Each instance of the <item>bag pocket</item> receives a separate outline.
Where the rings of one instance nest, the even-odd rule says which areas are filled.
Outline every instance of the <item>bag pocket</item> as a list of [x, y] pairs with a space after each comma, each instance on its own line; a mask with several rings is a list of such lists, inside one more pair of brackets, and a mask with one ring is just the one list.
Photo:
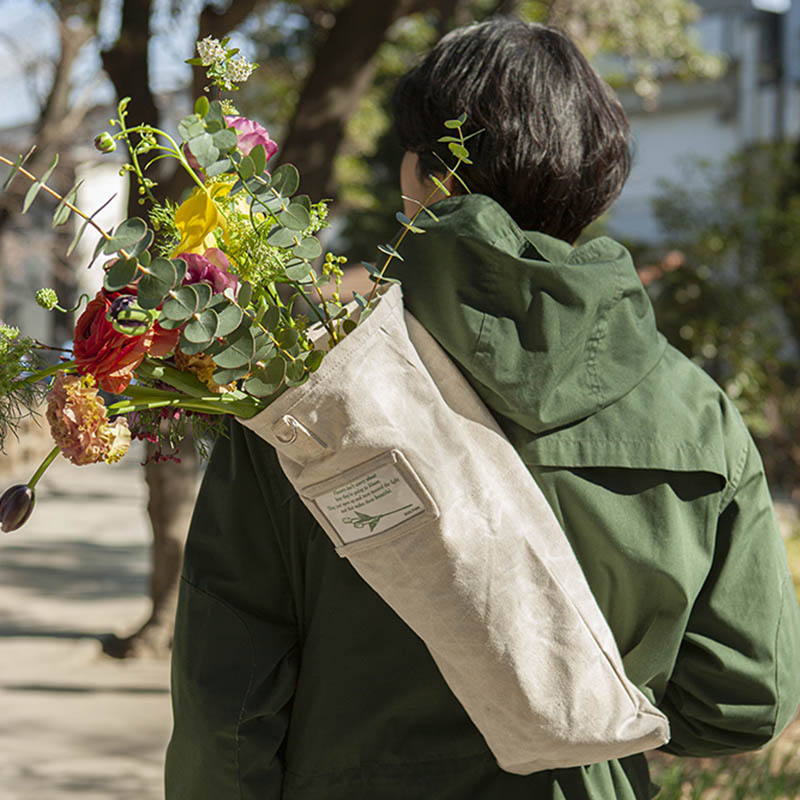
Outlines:
[[394, 540], [439, 518], [440, 512], [434, 499], [401, 451], [394, 449], [361, 463], [324, 481], [301, 488], [299, 494], [311, 507], [318, 521], [334, 542], [338, 555], [345, 557]]

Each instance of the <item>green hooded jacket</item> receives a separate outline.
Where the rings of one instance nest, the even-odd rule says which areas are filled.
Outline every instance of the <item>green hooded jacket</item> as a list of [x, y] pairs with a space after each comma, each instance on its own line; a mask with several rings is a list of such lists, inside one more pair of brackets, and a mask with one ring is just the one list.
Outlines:
[[[625, 248], [605, 237], [574, 248], [556, 239], [520, 230], [501, 207], [485, 196], [446, 199], [434, 207], [439, 220], [403, 246], [404, 263], [397, 268], [408, 307], [455, 360], [505, 430], [562, 523], [620, 648], [627, 674], [669, 717], [672, 739], [664, 749], [680, 755], [716, 755], [758, 748], [777, 735], [792, 717], [800, 699], [800, 614], [757, 450], [737, 412], [714, 382], [665, 342], [655, 328], [652, 309]], [[506, 800], [648, 798], [654, 796], [644, 756], [523, 776], [503, 773], [441, 677], [423, 644], [335, 551], [284, 477], [271, 447], [235, 423], [229, 439], [219, 440], [203, 482], [186, 550], [173, 657], [174, 730], [167, 757], [167, 800]]]

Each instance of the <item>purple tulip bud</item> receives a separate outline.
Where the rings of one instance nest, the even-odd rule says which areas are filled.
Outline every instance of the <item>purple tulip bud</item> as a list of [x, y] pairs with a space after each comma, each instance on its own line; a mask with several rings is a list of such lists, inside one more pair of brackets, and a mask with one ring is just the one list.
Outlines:
[[21, 527], [28, 519], [33, 509], [35, 501], [35, 491], [27, 485], [21, 484], [8, 488], [0, 498], [0, 529], [4, 532], [11, 532]]

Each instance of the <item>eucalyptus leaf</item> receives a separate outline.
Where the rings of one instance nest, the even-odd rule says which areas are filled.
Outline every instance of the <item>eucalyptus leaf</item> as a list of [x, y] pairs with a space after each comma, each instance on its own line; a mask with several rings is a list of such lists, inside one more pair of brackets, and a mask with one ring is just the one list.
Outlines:
[[199, 117], [204, 117], [208, 114], [210, 106], [209, 100], [204, 96], [199, 96], [194, 105], [194, 111]]
[[81, 180], [76, 183], [62, 198], [55, 210], [52, 219], [52, 227], [57, 227], [66, 223], [71, 213], [71, 209], [67, 205], [68, 203], [74, 205], [77, 195], [78, 190], [83, 181]]
[[260, 175], [266, 169], [267, 159], [266, 150], [263, 144], [258, 144], [250, 151], [249, 156], [253, 162], [255, 174]]
[[305, 261], [285, 269], [285, 274], [288, 279], [293, 282], [304, 282], [312, 276], [313, 272], [310, 264]]
[[124, 288], [133, 281], [137, 273], [138, 267], [138, 263], [136, 259], [118, 259], [106, 272], [104, 277], [103, 284], [104, 288], [108, 291], [118, 291]]
[[173, 258], [171, 261], [175, 269], [176, 275], [176, 282], [172, 285], [177, 286], [181, 284], [185, 276], [187, 269], [187, 264], [182, 258]]
[[151, 256], [150, 251], [146, 250], [137, 256], [140, 263], [144, 266], [149, 266], [151, 262]]
[[[432, 174], [431, 173], [428, 177], [445, 196], [448, 197], [452, 194], [450, 191], [439, 178]], [[424, 211], [428, 209], [423, 207]]]
[[153, 242], [155, 237], [154, 231], [148, 227], [143, 237], [133, 245], [130, 249], [125, 248], [129, 256], [138, 258], [149, 249]]
[[278, 213], [278, 219], [281, 224], [290, 230], [295, 231], [300, 231], [304, 230], [310, 226], [311, 222], [309, 211], [301, 204], [292, 202], [286, 210]]
[[281, 313], [279, 307], [271, 304], [267, 309], [262, 319], [261, 323], [264, 328], [269, 331], [275, 331], [281, 320]]
[[285, 198], [279, 197], [271, 196], [265, 199], [259, 197], [259, 203], [267, 210], [271, 213], [275, 214], [282, 210], [284, 210], [289, 207], [289, 203]]
[[26, 213], [38, 194], [41, 188], [47, 181], [57, 165], [59, 158], [57, 153], [42, 177], [33, 183], [26, 194], [23, 204], [22, 213]]
[[318, 257], [322, 254], [322, 247], [319, 241], [314, 236], [310, 236], [303, 239], [299, 244], [292, 248], [292, 253], [299, 258], [312, 260]]
[[198, 300], [197, 311], [198, 313], [206, 308], [213, 294], [213, 290], [210, 285], [204, 282], [192, 284], [188, 285], [197, 292]]
[[9, 174], [6, 179], [0, 191], [5, 192], [8, 187], [19, 170], [25, 159], [24, 155], [19, 155], [14, 163], [11, 167]]
[[239, 165], [238, 171], [241, 179], [246, 180], [252, 177], [255, 173], [255, 164], [249, 155], [243, 157]]
[[[272, 197], [274, 197], [271, 189], [272, 177], [269, 173], [262, 173], [257, 176], [257, 186], [254, 190], [255, 195], [261, 195], [267, 193]], [[252, 150], [251, 155], [252, 157]]]
[[304, 194], [303, 195], [299, 195], [293, 198], [292, 203], [298, 204], [302, 205], [310, 214], [312, 204], [309, 196]]
[[265, 362], [275, 354], [276, 346], [271, 340], [267, 340], [257, 346], [253, 359], [254, 362]]
[[273, 246], [284, 248], [291, 247], [296, 245], [294, 232], [284, 227], [275, 227], [270, 233], [267, 238], [267, 243]]
[[248, 365], [255, 354], [255, 343], [252, 332], [248, 326], [240, 330], [239, 335], [228, 337], [227, 346], [213, 356], [214, 363], [223, 368], [230, 369]]
[[280, 388], [284, 381], [285, 375], [285, 362], [279, 357], [275, 357], [266, 364], [265, 368], [256, 372], [245, 382], [243, 387], [246, 392], [257, 397], [266, 397], [273, 394]]
[[310, 372], [316, 371], [322, 363], [325, 354], [324, 351], [318, 350], [311, 350], [304, 359], [306, 369]]
[[207, 345], [217, 334], [219, 319], [217, 313], [211, 309], [207, 309], [190, 319], [184, 328], [183, 337], [190, 342]]
[[205, 132], [187, 141], [190, 152], [194, 155], [201, 167], [209, 166], [218, 160], [220, 154], [219, 149], [215, 146], [211, 134]]
[[305, 379], [306, 373], [305, 363], [299, 359], [296, 360], [287, 364], [286, 371], [286, 377], [287, 383], [297, 384]]
[[240, 379], [249, 373], [249, 366], [244, 366], [233, 369], [218, 369], [213, 372], [212, 379], [219, 385], [224, 386]]
[[214, 144], [222, 153], [227, 154], [238, 146], [238, 136], [234, 130], [229, 128], [225, 128], [213, 134], [212, 139]]
[[246, 281], [242, 281], [239, 285], [237, 299], [239, 306], [243, 308], [248, 306], [252, 300], [253, 292], [253, 288], [252, 284]]
[[168, 318], [164, 315], [162, 310], [158, 318], [159, 326], [165, 330], [173, 330], [179, 328], [185, 324], [185, 320], [177, 320]]
[[469, 157], [469, 152], [466, 147], [465, 147], [459, 143], [450, 142], [448, 145], [450, 152], [459, 159], [463, 161], [467, 160]]
[[195, 285], [185, 285], [170, 293], [169, 299], [165, 300], [162, 310], [162, 316], [182, 323], [196, 313], [199, 305], [199, 298]]
[[227, 158], [223, 158], [212, 163], [203, 169], [208, 177], [216, 177], [229, 171], [231, 167], [230, 160]]
[[185, 116], [178, 124], [178, 132], [184, 141], [188, 141], [205, 133], [205, 127], [203, 123], [196, 114]]
[[279, 166], [272, 174], [272, 188], [280, 194], [286, 197], [292, 196], [297, 190], [300, 182], [298, 169], [292, 164], [288, 163]]
[[388, 244], [378, 245], [378, 250], [392, 258], [395, 258], [401, 261], [405, 260], [400, 254], [392, 245]]
[[342, 329], [347, 336], [354, 331], [357, 327], [357, 323], [351, 319], [345, 319], [342, 324]]
[[[67, 257], [71, 254], [81, 239], [90, 221], [113, 200], [116, 195], [112, 195], [84, 221], [72, 240], [66, 252]], [[101, 245], [104, 240], [101, 238], [95, 251], [95, 253], [92, 259], [92, 263], [94, 262], [101, 248]]]
[[147, 234], [148, 227], [144, 220], [138, 217], [134, 217], [125, 220], [116, 228], [110, 240], [106, 241], [104, 246], [102, 252], [109, 255], [122, 250], [128, 251], [133, 249]]
[[196, 355], [201, 353], [205, 353], [207, 349], [214, 340], [210, 340], [207, 342], [193, 342], [185, 338], [185, 335], [182, 335], [179, 345], [181, 351], [186, 355]]
[[222, 309], [217, 311], [219, 322], [216, 335], [223, 337], [228, 335], [234, 331], [239, 325], [243, 317], [243, 313], [238, 306], [227, 302]]
[[279, 343], [281, 348], [288, 351], [298, 343], [299, 339], [298, 331], [294, 328], [289, 327], [280, 332], [277, 337]]
[[144, 273], [138, 284], [138, 301], [142, 308], [153, 309], [160, 305], [176, 283], [177, 277], [175, 266], [172, 261], [160, 257], [154, 259], [148, 267], [142, 267], [140, 271]]
[[209, 103], [209, 109], [206, 115], [206, 122], [216, 121], [224, 123], [224, 115], [221, 104], [217, 99]]

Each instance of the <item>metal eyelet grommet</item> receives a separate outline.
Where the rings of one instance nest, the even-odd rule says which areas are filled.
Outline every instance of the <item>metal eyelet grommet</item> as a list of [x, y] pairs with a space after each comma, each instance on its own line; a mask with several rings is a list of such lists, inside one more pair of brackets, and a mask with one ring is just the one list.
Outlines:
[[281, 418], [280, 422], [284, 424], [288, 429], [281, 432], [275, 432], [275, 437], [281, 444], [288, 445], [292, 444], [296, 441], [298, 433], [298, 423], [292, 416], [286, 415]]

